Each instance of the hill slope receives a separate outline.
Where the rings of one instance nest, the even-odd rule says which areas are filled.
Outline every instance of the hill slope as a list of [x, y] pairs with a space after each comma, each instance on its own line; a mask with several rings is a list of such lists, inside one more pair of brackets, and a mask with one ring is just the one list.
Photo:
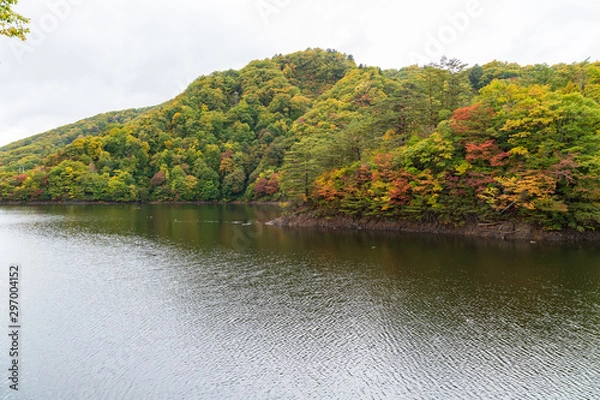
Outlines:
[[104, 115], [0, 148], [0, 195], [3, 201], [188, 201], [296, 199], [322, 215], [361, 215], [376, 218], [423, 220], [452, 224], [517, 220], [554, 229], [595, 229], [600, 225], [600, 63], [521, 66], [497, 61], [467, 69], [459, 60], [441, 59], [440, 64], [383, 71], [377, 68], [356, 66], [352, 57], [329, 50], [313, 49], [254, 62], [238, 71], [217, 72], [197, 79], [178, 98], [153, 108]]
[[133, 109], [115, 112], [105, 113], [89, 118], [40, 134], [17, 141], [0, 148], [0, 167], [4, 166], [17, 164], [23, 168], [30, 169], [41, 164], [44, 157], [63, 148], [74, 141], [77, 137], [89, 135], [99, 135], [111, 124], [117, 125], [126, 123], [148, 109]]

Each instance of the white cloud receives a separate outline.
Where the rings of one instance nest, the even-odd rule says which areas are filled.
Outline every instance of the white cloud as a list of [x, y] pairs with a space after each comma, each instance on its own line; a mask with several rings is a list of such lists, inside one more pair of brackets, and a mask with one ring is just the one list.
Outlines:
[[[484, 13], [469, 20], [468, 28], [455, 34], [443, 29], [450, 25], [448, 15], [463, 12], [471, 0], [434, 0], [408, 3], [386, 0], [359, 1], [309, 0], [261, 0], [199, 1], [46, 0], [20, 2], [19, 11], [32, 18], [32, 23], [42, 34], [23, 44], [0, 37], [0, 144], [102, 112], [131, 107], [149, 106], [169, 99], [199, 75], [230, 68], [240, 68], [251, 60], [313, 47], [333, 48], [354, 55], [357, 62], [387, 68], [398, 68], [411, 63], [410, 52], [424, 53], [428, 37], [438, 38], [444, 31], [452, 39], [443, 44], [444, 53], [473, 65], [497, 59], [524, 63], [550, 63], [579, 61], [587, 58], [600, 59], [600, 44], [593, 39], [600, 35], [600, 6], [593, 0], [503, 1], [479, 0]], [[29, 50], [21, 55], [21, 63], [12, 49], [17, 45]], [[55, 12], [60, 4], [64, 12]], [[53, 15], [58, 23], [52, 25]]]

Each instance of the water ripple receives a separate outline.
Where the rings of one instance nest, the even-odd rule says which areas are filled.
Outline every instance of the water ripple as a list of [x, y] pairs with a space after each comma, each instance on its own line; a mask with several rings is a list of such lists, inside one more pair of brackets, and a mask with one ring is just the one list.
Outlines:
[[[600, 397], [600, 336], [600, 279], [597, 271], [583, 263], [541, 268], [541, 260], [569, 257], [600, 261], [594, 250], [548, 251], [551, 257], [526, 248], [495, 248], [489, 244], [481, 245], [487, 258], [476, 258], [478, 245], [416, 240], [404, 242], [392, 237], [309, 235], [268, 230], [242, 251], [223, 246], [223, 232], [253, 219], [239, 214], [222, 224], [210, 224], [211, 216], [178, 215], [173, 236], [156, 236], [154, 231], [141, 234], [137, 228], [115, 229], [113, 221], [128, 221], [127, 210], [114, 209], [108, 222], [95, 215], [42, 215], [0, 209], [0, 255], [18, 259], [26, 266], [25, 297], [27, 308], [26, 373], [26, 398], [173, 399], [273, 399], [350, 398], [455, 399], [538, 398], [581, 399]], [[194, 229], [197, 224], [217, 235], [192, 244], [178, 229]], [[154, 221], [161, 220], [157, 209], [153, 209]], [[370, 251], [376, 239], [376, 251]]]

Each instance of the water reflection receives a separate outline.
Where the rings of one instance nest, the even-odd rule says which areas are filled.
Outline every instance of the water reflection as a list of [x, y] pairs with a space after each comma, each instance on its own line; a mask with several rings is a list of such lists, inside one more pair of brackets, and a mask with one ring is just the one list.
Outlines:
[[28, 342], [27, 398], [245, 398], [479, 398], [590, 398], [599, 397], [600, 357], [598, 353], [600, 321], [600, 248], [592, 245], [552, 245], [377, 233], [285, 229], [261, 225], [281, 212], [277, 208], [238, 205], [79, 206], [11, 207], [0, 209], [0, 253], [27, 266]]

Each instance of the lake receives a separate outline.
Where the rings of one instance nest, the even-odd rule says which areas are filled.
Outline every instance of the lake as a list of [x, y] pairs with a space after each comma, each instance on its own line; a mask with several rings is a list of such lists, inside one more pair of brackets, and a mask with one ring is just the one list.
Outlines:
[[65, 206], [0, 206], [1, 319], [8, 333], [9, 265], [19, 263], [20, 326], [19, 394], [9, 389], [9, 337], [0, 340], [0, 365], [5, 374], [0, 389], [1, 398], [46, 399], [584, 399], [600, 398], [600, 245], [589, 244], [556, 244], [492, 241], [384, 233], [279, 228], [262, 224], [280, 214], [275, 206], [225, 205], [69, 205]]

